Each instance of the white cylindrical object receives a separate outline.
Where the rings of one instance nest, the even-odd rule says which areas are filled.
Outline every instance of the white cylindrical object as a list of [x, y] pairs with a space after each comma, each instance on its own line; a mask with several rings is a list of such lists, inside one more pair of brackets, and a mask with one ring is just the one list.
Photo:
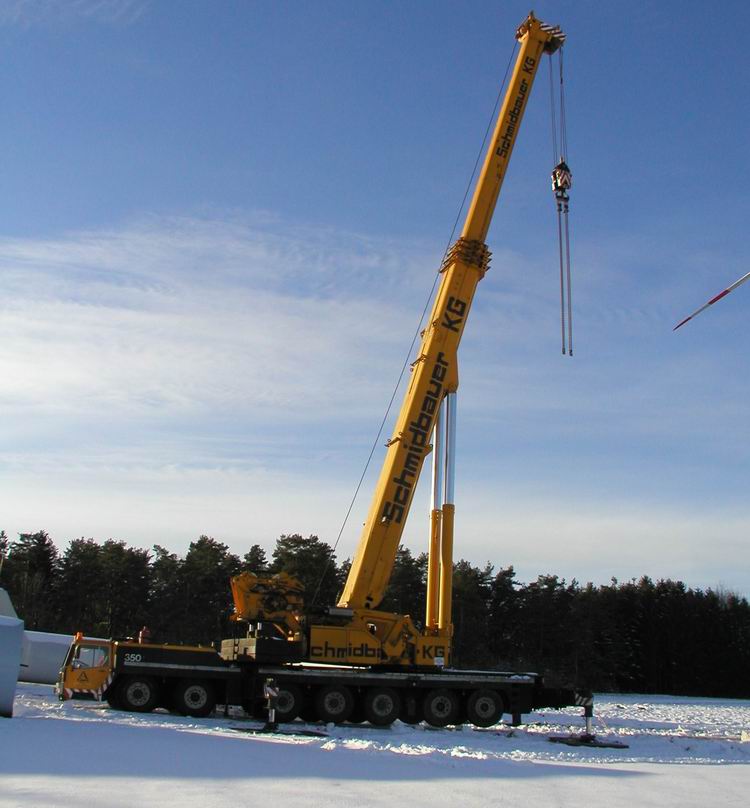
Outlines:
[[455, 488], [455, 457], [456, 435], [456, 401], [457, 395], [454, 391], [446, 395], [446, 437], [445, 460], [445, 497], [444, 502], [450, 504], [454, 504]]
[[0, 717], [11, 717], [13, 713], [13, 705], [22, 649], [22, 642], [24, 630], [23, 621], [12, 617], [0, 616]]
[[20, 681], [47, 684], [56, 684], [61, 669], [72, 641], [71, 635], [26, 631], [23, 638], [23, 646], [20, 671], [18, 677]]
[[441, 510], [443, 502], [443, 469], [444, 463], [443, 456], [444, 452], [443, 429], [444, 420], [443, 415], [445, 404], [441, 402], [436, 415], [434, 428], [433, 447], [432, 482], [432, 493], [431, 510]]

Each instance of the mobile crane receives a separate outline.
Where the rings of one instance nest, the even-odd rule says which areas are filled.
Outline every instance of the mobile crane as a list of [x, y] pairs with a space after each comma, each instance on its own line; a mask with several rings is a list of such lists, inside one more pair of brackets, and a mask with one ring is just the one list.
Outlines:
[[[590, 695], [567, 688], [548, 687], [539, 674], [495, 671], [461, 671], [450, 668], [454, 493], [455, 394], [458, 387], [457, 351], [478, 283], [489, 268], [490, 256], [485, 240], [542, 55], [560, 49], [565, 38], [559, 27], [546, 26], [531, 13], [515, 33], [521, 46], [460, 237], [449, 249], [440, 269], [441, 280], [394, 429], [351, 569], [337, 605], [315, 610], [305, 605], [301, 584], [284, 573], [268, 577], [245, 572], [231, 581], [237, 624], [247, 623], [246, 634], [222, 641], [220, 655], [212, 649], [115, 641], [90, 641], [77, 634], [57, 686], [61, 699], [86, 692], [131, 710], [149, 710], [160, 703], [191, 715], [205, 715], [217, 704], [240, 704], [255, 712], [261, 703], [263, 681], [272, 676], [279, 689], [276, 718], [287, 722], [299, 716], [327, 721], [366, 720], [383, 726], [398, 718], [441, 726], [466, 720], [485, 727], [494, 724], [504, 712], [516, 720], [535, 707], [584, 704], [590, 716]], [[429, 453], [433, 453], [433, 484], [425, 622], [420, 630], [411, 617], [379, 610], [393, 567], [420, 474]], [[97, 661], [84, 669], [86, 654]]]

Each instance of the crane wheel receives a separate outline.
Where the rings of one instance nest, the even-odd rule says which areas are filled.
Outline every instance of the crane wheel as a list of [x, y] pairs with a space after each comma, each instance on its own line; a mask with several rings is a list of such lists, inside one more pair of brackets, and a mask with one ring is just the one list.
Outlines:
[[304, 697], [301, 689], [297, 686], [293, 684], [280, 684], [278, 698], [276, 704], [276, 720], [280, 722], [292, 722], [300, 715], [304, 707]]
[[384, 687], [378, 687], [367, 690], [364, 700], [364, 709], [367, 720], [374, 726], [386, 726], [392, 724], [399, 716], [401, 709], [401, 698], [396, 690]]
[[452, 690], [441, 688], [429, 691], [422, 702], [424, 718], [431, 726], [441, 727], [457, 723], [459, 718], [461, 706], [458, 695]]
[[500, 719], [504, 711], [504, 702], [501, 694], [488, 689], [479, 689], [470, 694], [466, 704], [466, 714], [469, 722], [480, 727], [489, 727], [495, 725]]
[[347, 720], [352, 713], [354, 706], [354, 699], [349, 688], [343, 685], [329, 685], [319, 689], [315, 697], [315, 705], [318, 718], [325, 722], [341, 723]]
[[118, 689], [115, 697], [123, 709], [136, 712], [151, 712], [158, 702], [158, 689], [155, 681], [148, 677], [133, 676], [125, 679]]
[[214, 688], [209, 682], [201, 680], [183, 680], [178, 683], [173, 695], [173, 702], [176, 710], [181, 714], [196, 717], [205, 717], [213, 711], [216, 703]]

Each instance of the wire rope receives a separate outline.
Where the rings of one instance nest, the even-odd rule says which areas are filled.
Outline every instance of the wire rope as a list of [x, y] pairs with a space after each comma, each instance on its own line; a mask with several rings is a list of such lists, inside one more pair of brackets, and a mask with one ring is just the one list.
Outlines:
[[552, 142], [553, 160], [553, 164], [556, 164], [558, 160], [557, 133], [556, 109], [555, 100], [553, 70], [553, 60], [550, 54], [549, 63], [549, 75], [550, 97], [551, 121]]

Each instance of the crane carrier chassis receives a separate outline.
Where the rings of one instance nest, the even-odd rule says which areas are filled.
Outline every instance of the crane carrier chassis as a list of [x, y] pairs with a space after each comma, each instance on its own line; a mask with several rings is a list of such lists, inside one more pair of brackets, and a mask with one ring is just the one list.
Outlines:
[[160, 706], [178, 713], [198, 717], [208, 716], [219, 705], [241, 707], [252, 716], [265, 717], [264, 683], [271, 678], [278, 689], [276, 720], [289, 723], [298, 718], [308, 721], [369, 723], [384, 727], [399, 719], [409, 724], [424, 721], [438, 728], [467, 721], [479, 727], [493, 726], [507, 713], [515, 725], [521, 722], [522, 715], [536, 709], [564, 707], [577, 704], [586, 708], [587, 718], [591, 712], [591, 693], [547, 686], [541, 674], [482, 670], [434, 669], [388, 670], [381, 667], [318, 665], [312, 663], [273, 662], [273, 648], [264, 654], [260, 648], [250, 650], [243, 641], [223, 640], [221, 653], [208, 647], [88, 639], [76, 635], [62, 670], [57, 692], [62, 700], [79, 697], [106, 700], [114, 708], [146, 713]]

